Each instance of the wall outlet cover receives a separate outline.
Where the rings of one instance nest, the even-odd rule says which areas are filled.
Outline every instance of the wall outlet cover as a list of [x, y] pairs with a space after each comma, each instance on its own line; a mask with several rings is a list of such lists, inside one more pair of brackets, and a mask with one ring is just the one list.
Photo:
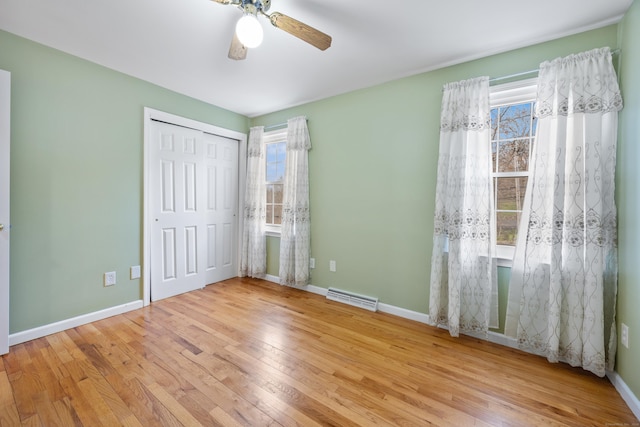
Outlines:
[[130, 279], [137, 279], [141, 277], [141, 270], [139, 265], [135, 266], [131, 266], [130, 271]]
[[113, 271], [112, 272], [108, 272], [104, 273], [104, 286], [111, 286], [116, 284], [116, 273], [117, 272]]

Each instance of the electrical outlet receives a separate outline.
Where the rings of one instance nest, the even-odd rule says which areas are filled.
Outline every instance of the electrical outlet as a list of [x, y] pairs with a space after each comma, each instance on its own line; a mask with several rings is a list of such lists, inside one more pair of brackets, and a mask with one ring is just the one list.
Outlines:
[[627, 325], [623, 323], [621, 325], [621, 342], [624, 347], [629, 348], [629, 330]]
[[108, 272], [104, 273], [104, 286], [111, 286], [116, 284], [116, 273], [117, 272], [113, 271], [112, 272]]
[[136, 266], [131, 266], [130, 269], [130, 279], [137, 279], [141, 277], [141, 273], [140, 266], [138, 265]]
[[334, 260], [330, 260], [329, 263], [329, 270], [332, 272], [336, 272], [336, 261]]
[[312, 269], [316, 268], [315, 267], [315, 258], [310, 258], [309, 267]]

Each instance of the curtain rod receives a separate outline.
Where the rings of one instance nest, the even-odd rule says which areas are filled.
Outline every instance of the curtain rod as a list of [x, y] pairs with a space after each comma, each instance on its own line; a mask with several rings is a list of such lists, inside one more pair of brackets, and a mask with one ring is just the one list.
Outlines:
[[[281, 127], [287, 126], [288, 124], [288, 122], [284, 122], [282, 123], [274, 124], [272, 125], [264, 126], [264, 131], [266, 131], [274, 129]], [[308, 124], [308, 119], [306, 119], [305, 120]]]
[[[540, 72], [539, 71], [539, 67], [535, 69], [522, 72], [499, 77], [491, 78], [489, 80], [490, 83], [503, 80], [524, 76], [536, 73]], [[613, 55], [620, 53], [620, 49], [616, 49], [610, 52]]]
[[523, 76], [538, 73], [540, 69], [532, 69], [534, 70], [530, 70], [522, 72], [499, 77], [491, 78], [489, 80], [490, 83], [494, 82]]
[[284, 122], [286, 123], [280, 123], [267, 126], [264, 127], [264, 129], [265, 131], [270, 130], [281, 127], [283, 127], [288, 125], [288, 123]]

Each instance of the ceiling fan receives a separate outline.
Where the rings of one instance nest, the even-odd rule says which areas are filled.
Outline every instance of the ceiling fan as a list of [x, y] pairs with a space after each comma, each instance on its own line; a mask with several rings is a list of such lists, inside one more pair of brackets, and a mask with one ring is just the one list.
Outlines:
[[323, 51], [331, 46], [332, 37], [314, 28], [295, 19], [278, 12], [267, 14], [271, 4], [271, 0], [212, 0], [218, 3], [228, 5], [234, 5], [243, 11], [243, 15], [238, 22], [234, 34], [229, 51], [228, 58], [236, 60], [242, 60], [246, 58], [248, 48], [256, 47], [261, 43], [263, 34], [261, 26], [257, 19], [257, 15], [260, 14], [268, 18], [272, 25], [287, 32], [292, 35], [310, 44]]

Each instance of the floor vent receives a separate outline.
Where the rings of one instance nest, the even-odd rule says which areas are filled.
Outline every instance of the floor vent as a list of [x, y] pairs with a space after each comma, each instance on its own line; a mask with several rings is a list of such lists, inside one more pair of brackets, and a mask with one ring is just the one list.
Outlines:
[[333, 288], [329, 288], [327, 292], [326, 298], [330, 300], [340, 302], [372, 311], [377, 312], [378, 298], [369, 297]]

